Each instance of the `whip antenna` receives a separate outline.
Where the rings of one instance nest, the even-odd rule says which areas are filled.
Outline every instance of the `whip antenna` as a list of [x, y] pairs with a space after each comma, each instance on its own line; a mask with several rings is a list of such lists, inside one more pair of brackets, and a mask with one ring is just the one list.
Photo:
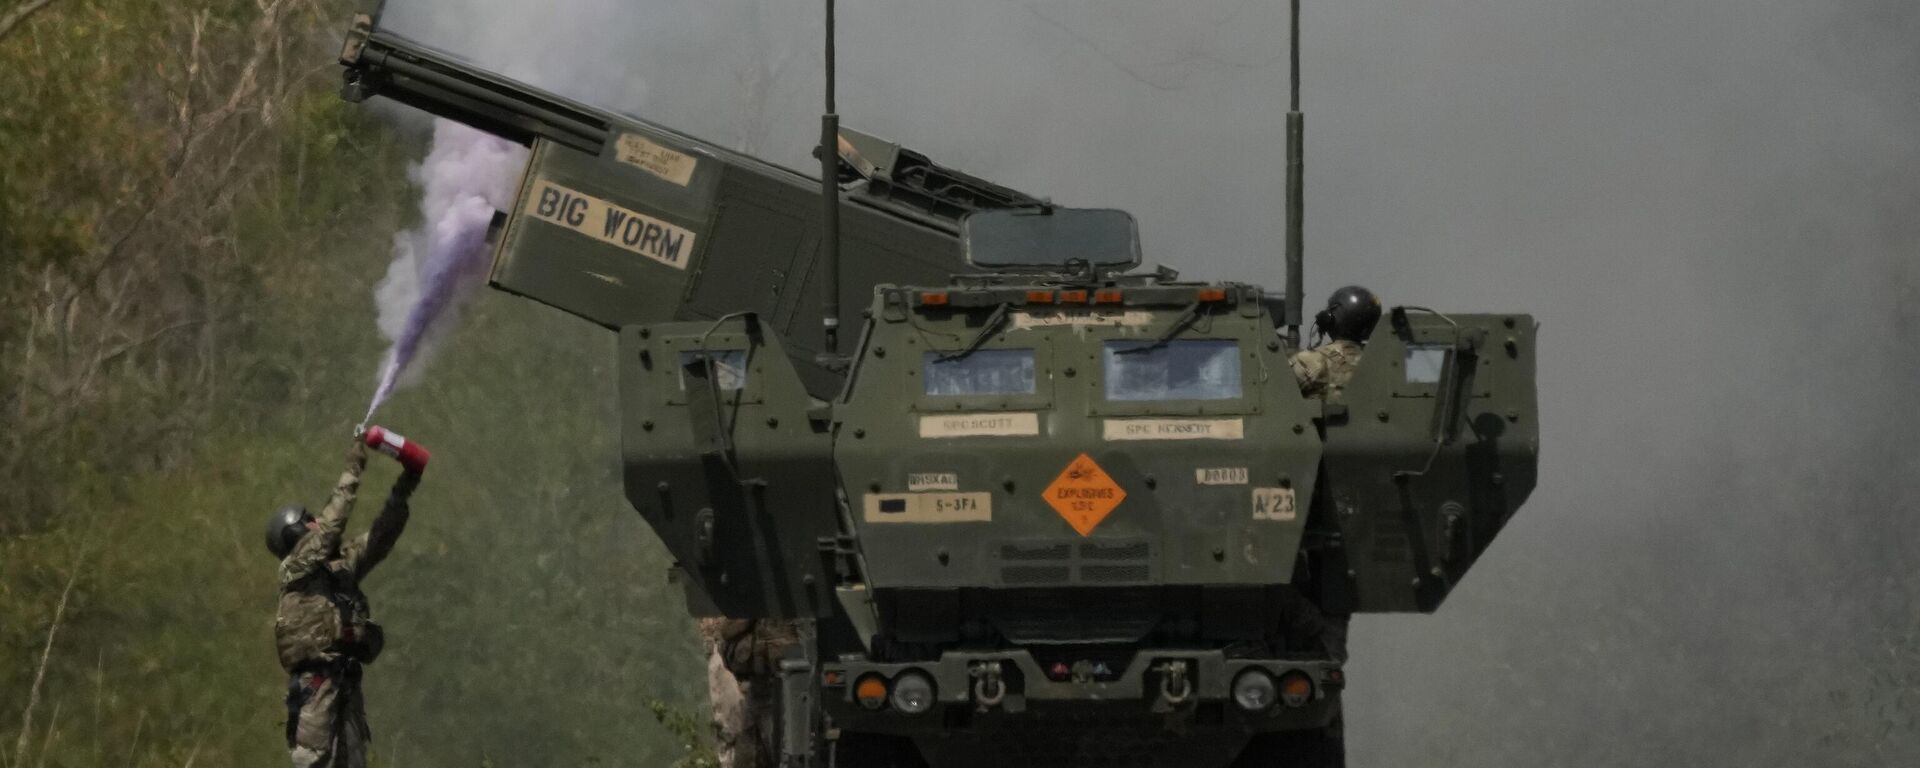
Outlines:
[[838, 329], [840, 313], [840, 255], [838, 174], [839, 168], [839, 135], [835, 99], [835, 0], [825, 0], [825, 45], [824, 52], [825, 84], [824, 111], [822, 116], [820, 144], [818, 149], [822, 177], [824, 261], [823, 275], [825, 294], [823, 305], [824, 356], [838, 355]]
[[1287, 116], [1287, 214], [1285, 323], [1289, 342], [1297, 349], [1303, 341], [1300, 332], [1303, 298], [1303, 118], [1300, 108], [1300, 0], [1291, 0], [1290, 47], [1290, 110]]

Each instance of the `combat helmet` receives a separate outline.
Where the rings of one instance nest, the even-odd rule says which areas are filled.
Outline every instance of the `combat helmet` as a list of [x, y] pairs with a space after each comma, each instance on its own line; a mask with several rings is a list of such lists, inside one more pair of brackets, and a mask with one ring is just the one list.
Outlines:
[[284, 559], [307, 531], [306, 524], [314, 519], [303, 506], [295, 504], [282, 507], [273, 513], [268, 520], [265, 532], [266, 545], [276, 558]]
[[1350, 285], [1339, 289], [1332, 293], [1325, 308], [1315, 315], [1315, 327], [1332, 339], [1359, 342], [1363, 342], [1370, 337], [1381, 315], [1381, 303], [1375, 294], [1362, 286]]

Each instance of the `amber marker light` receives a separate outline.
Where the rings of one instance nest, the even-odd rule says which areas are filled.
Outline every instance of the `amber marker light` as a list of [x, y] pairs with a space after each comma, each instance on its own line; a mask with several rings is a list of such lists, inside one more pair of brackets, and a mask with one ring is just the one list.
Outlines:
[[1028, 291], [1026, 294], [1026, 302], [1032, 304], [1052, 304], [1055, 300], [1055, 295], [1053, 291]]
[[855, 698], [862, 707], [871, 710], [878, 710], [884, 706], [888, 697], [887, 687], [883, 679], [877, 675], [869, 675], [862, 678], [857, 682], [855, 690]]
[[1297, 708], [1305, 705], [1310, 701], [1313, 690], [1313, 685], [1307, 675], [1296, 670], [1287, 673], [1280, 678], [1280, 697], [1281, 703], [1290, 708]]
[[1088, 302], [1089, 295], [1087, 291], [1083, 290], [1065, 290], [1059, 292], [1058, 297], [1061, 304], [1084, 304]]
[[1226, 290], [1222, 288], [1205, 288], [1197, 290], [1197, 301], [1205, 303], [1221, 302], [1226, 300], [1227, 296]]
[[1122, 292], [1118, 290], [1100, 290], [1095, 293], [1094, 299], [1095, 303], [1106, 304], [1117, 304], [1122, 302]]
[[949, 304], [949, 295], [945, 292], [924, 292], [919, 295], [919, 304], [922, 306], [945, 306]]

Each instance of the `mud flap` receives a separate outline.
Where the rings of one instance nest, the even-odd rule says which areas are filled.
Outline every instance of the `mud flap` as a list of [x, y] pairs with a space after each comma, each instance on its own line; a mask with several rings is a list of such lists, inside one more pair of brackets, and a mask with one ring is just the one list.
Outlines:
[[815, 695], [812, 684], [813, 665], [803, 657], [782, 659], [781, 666], [781, 765], [785, 768], [805, 768], [813, 764], [814, 747]]

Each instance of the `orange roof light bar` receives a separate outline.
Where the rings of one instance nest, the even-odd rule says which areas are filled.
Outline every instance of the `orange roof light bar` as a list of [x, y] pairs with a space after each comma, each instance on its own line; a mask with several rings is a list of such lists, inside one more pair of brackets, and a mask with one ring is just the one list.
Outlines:
[[1121, 303], [1123, 295], [1121, 290], [1100, 290], [1095, 292], [1094, 299], [1095, 303], [1104, 304], [1116, 304]]
[[1059, 292], [1058, 297], [1059, 302], [1063, 304], [1084, 304], [1088, 302], [1089, 298], [1088, 292], [1084, 290], [1064, 290]]
[[1052, 291], [1043, 290], [1039, 291], [1026, 291], [1026, 301], [1030, 304], [1052, 304], [1055, 300], [1055, 293]]

